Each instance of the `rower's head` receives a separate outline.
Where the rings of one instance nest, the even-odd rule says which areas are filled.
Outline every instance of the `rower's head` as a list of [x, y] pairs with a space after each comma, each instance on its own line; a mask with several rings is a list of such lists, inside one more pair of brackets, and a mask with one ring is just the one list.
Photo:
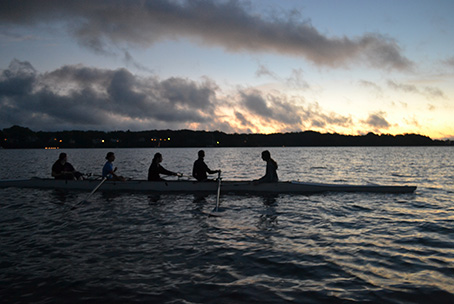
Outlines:
[[67, 154], [65, 153], [60, 153], [59, 157], [59, 161], [66, 161], [67, 159]]
[[115, 159], [115, 154], [112, 152], [108, 152], [106, 156], [106, 160], [110, 161], [114, 161]]
[[271, 156], [269, 151], [268, 150], [264, 150], [266, 151], [263, 151], [261, 155], [263, 160], [265, 161], [269, 161], [267, 160], [271, 159]]
[[205, 154], [204, 150], [200, 150], [199, 152], [198, 150], [198, 157], [200, 158], [204, 158]]
[[162, 162], [162, 154], [160, 153], [156, 153], [154, 156], [152, 163], [153, 161], [153, 163], [157, 163]]

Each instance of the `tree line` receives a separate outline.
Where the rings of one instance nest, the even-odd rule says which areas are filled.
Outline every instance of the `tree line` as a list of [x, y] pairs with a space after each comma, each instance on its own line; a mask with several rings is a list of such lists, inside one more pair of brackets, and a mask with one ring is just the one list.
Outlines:
[[133, 132], [129, 131], [113, 131], [109, 132], [97, 131], [61, 131], [55, 132], [33, 131], [28, 128], [19, 126], [14, 126], [0, 130], [1, 147], [6, 149], [23, 148], [100, 148], [165, 147], [278, 147], [317, 146], [430, 146], [453, 145], [453, 141], [433, 140], [426, 136], [415, 134], [394, 135], [369, 133], [365, 135], [343, 135], [335, 133], [322, 133], [311, 131], [268, 134], [229, 134], [218, 131], [168, 130], [154, 130]]

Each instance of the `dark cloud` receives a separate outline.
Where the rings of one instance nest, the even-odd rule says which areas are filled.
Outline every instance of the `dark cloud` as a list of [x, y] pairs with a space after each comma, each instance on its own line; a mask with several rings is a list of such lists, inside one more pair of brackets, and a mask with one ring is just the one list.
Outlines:
[[332, 126], [349, 127], [353, 124], [352, 118], [348, 116], [344, 116], [337, 114], [333, 112], [329, 112], [329, 113], [321, 108], [317, 102], [308, 106], [300, 111], [304, 125], [308, 128], [323, 128], [327, 127], [328, 129]]
[[[105, 130], [184, 129], [221, 130], [225, 132], [262, 132], [263, 128], [280, 132], [299, 131], [313, 128], [331, 130], [337, 127], [351, 127], [353, 118], [324, 111], [317, 103], [308, 104], [300, 97], [291, 99], [276, 91], [272, 94], [250, 89], [239, 91], [236, 96], [217, 98], [218, 86], [208, 79], [198, 82], [176, 77], [163, 80], [153, 77], [140, 77], [124, 69], [113, 70], [92, 68], [80, 65], [64, 66], [56, 70], [41, 74], [37, 73], [30, 63], [14, 60], [8, 68], [0, 72], [0, 128], [5, 128], [17, 124], [37, 130], [51, 130], [86, 129]], [[386, 127], [384, 118], [378, 113], [370, 117], [366, 123], [380, 127]]]
[[301, 125], [301, 118], [298, 114], [299, 110], [298, 107], [278, 96], [268, 95], [263, 96], [261, 92], [257, 91], [253, 91], [251, 92], [240, 92], [241, 98], [240, 102], [247, 110], [250, 114], [260, 117], [263, 121], [268, 123], [273, 122], [277, 122], [289, 125]]
[[278, 125], [282, 130], [289, 131], [297, 131], [314, 128], [318, 129], [323, 128], [330, 128], [334, 126], [348, 127], [353, 124], [352, 118], [331, 112], [329, 113], [324, 110], [316, 103], [305, 106], [296, 104], [289, 101], [286, 97], [279, 95], [262, 95], [262, 93], [257, 91], [247, 92], [240, 92], [241, 99], [240, 104], [250, 114], [260, 121], [262, 125], [270, 127]]
[[385, 113], [383, 112], [377, 112], [379, 113], [374, 113], [369, 115], [369, 117], [365, 120], [362, 122], [374, 128], [374, 130], [378, 131], [380, 129], [387, 129], [391, 126], [385, 118], [384, 119]]
[[139, 70], [144, 72], [153, 73], [154, 71], [136, 61], [130, 53], [126, 50], [124, 50], [124, 59], [123, 59], [127, 66], [132, 66]]
[[252, 113], [260, 116], [266, 118], [272, 118], [273, 116], [274, 111], [267, 104], [265, 100], [262, 95], [258, 92], [248, 93], [243, 92], [241, 93], [242, 97], [242, 102], [246, 109]]
[[213, 104], [212, 102], [215, 98], [215, 91], [218, 87], [209, 80], [201, 85], [186, 79], [172, 77], [160, 83], [161, 96], [163, 97], [171, 103], [184, 107], [196, 107], [204, 110], [205, 113], [212, 115], [213, 113]]
[[25, 94], [29, 94], [32, 90], [34, 85], [36, 72], [32, 66], [27, 62], [22, 62], [17, 60], [13, 60], [10, 65], [9, 69], [2, 71], [0, 78], [0, 94], [6, 98], [10, 97], [13, 98], [16, 96], [21, 96]]
[[216, 104], [215, 91], [216, 87], [208, 81], [199, 84], [186, 79], [173, 78], [162, 81], [154, 77], [143, 78], [135, 76], [125, 69], [107, 70], [77, 66], [65, 66], [49, 73], [37, 74], [29, 63], [14, 60], [8, 69], [3, 70], [0, 75], [0, 118], [3, 127], [18, 124], [42, 130], [67, 128], [67, 127], [83, 129], [122, 129], [136, 126], [141, 129], [154, 126], [172, 128], [184, 127], [192, 123], [202, 124], [211, 120]]
[[302, 123], [300, 115], [298, 114], [300, 109], [298, 106], [288, 101], [280, 96], [269, 95], [267, 99], [269, 100], [270, 106], [273, 110], [273, 118], [278, 121], [286, 124], [293, 125], [299, 125]]
[[180, 1], [162, 0], [134, 1], [112, 0], [95, 0], [83, 2], [72, 0], [63, 1], [7, 0], [0, 3], [0, 24], [31, 25], [38, 23], [48, 23], [52, 21], [66, 24], [79, 43], [97, 52], [107, 52], [110, 46], [127, 45], [147, 47], [159, 40], [170, 39], [188, 38], [205, 45], [220, 46], [231, 52], [268, 52], [303, 57], [318, 65], [337, 67], [361, 60], [376, 68], [409, 69], [413, 64], [403, 55], [397, 42], [381, 35], [368, 33], [358, 37], [329, 37], [321, 33], [306, 20], [303, 20], [291, 10], [286, 16], [273, 18], [252, 13], [245, 2], [237, 1], [184, 0]]
[[244, 116], [244, 115], [239, 112], [235, 112], [235, 118], [240, 122], [243, 127], [253, 127], [253, 124], [247, 120]]

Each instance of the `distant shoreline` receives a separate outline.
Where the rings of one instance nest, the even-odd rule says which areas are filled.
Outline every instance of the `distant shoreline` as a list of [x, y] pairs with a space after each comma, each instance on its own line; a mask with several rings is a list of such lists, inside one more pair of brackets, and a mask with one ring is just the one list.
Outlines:
[[386, 134], [377, 135], [371, 132], [365, 135], [344, 135], [333, 133], [321, 133], [313, 131], [307, 131], [287, 133], [263, 134], [228, 134], [220, 131], [164, 130], [154, 130], [133, 132], [129, 131], [113, 131], [109, 132], [97, 131], [68, 131], [46, 132], [40, 131], [36, 132], [22, 126], [13, 126], [0, 131], [1, 147], [7, 149], [29, 148], [48, 149], [77, 148], [136, 148], [159, 147], [284, 147], [314, 147], [318, 146], [325, 147], [348, 146], [454, 146], [454, 141], [448, 140], [433, 140], [426, 136], [415, 134], [392, 135]]

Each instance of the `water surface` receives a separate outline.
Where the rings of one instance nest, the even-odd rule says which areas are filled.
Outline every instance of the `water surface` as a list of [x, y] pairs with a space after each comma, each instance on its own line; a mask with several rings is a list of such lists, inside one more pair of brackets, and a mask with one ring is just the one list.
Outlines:
[[[51, 303], [59, 302], [226, 303], [348, 303], [352, 302], [395, 303], [454, 303], [454, 209], [453, 204], [454, 180], [453, 147], [356, 147], [352, 148], [270, 148], [272, 156], [279, 164], [278, 174], [281, 180], [366, 184], [418, 185], [414, 194], [332, 193], [309, 195], [250, 196], [221, 194], [222, 217], [208, 217], [216, 202], [215, 193], [202, 196], [193, 194], [95, 193], [89, 202], [72, 211], [71, 206], [87, 197], [87, 192], [8, 188], [0, 190], [0, 297], [3, 302], [28, 302]], [[49, 177], [51, 166], [60, 152], [67, 152], [71, 163], [80, 171], [99, 175], [107, 149], [75, 149], [71, 150], [0, 150], [0, 179]], [[120, 174], [135, 178], [146, 178], [147, 169], [155, 152], [163, 153], [163, 166], [170, 170], [190, 174], [198, 149], [118, 149], [116, 163]], [[206, 148], [206, 161], [211, 169], [222, 169], [224, 179], [235, 180], [254, 179], [264, 174], [265, 164], [260, 158], [261, 148]]]

